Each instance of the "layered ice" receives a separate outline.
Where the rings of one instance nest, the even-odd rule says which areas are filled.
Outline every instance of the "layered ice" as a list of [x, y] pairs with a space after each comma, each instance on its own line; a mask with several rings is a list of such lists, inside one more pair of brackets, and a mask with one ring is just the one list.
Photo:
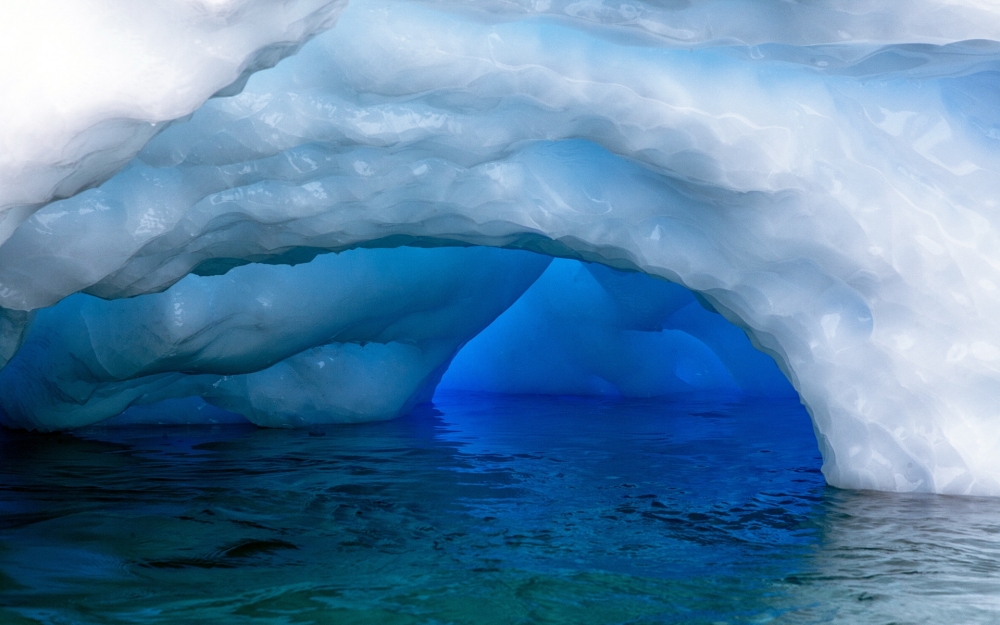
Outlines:
[[[24, 358], [57, 358], [25, 352], [50, 312], [105, 298], [94, 318], [110, 315], [119, 298], [158, 298], [157, 292], [252, 271], [244, 263], [294, 264], [355, 248], [470, 245], [521, 249], [646, 273], [693, 289], [704, 303], [746, 331], [754, 346], [773, 358], [810, 410], [829, 483], [846, 487], [1000, 495], [1000, 291], [996, 190], [1000, 168], [1000, 11], [983, 2], [841, 0], [836, 3], [536, 0], [422, 2], [354, 0], [334, 27], [273, 68], [253, 75], [240, 95], [212, 98], [190, 118], [163, 129], [121, 172], [100, 186], [49, 204], [28, 218], [0, 248], [0, 353], [23, 390], [50, 374], [23, 368]], [[59, 190], [33, 169], [17, 169], [18, 183], [2, 188], [35, 193], [22, 206], [98, 182], [109, 170], [97, 168]], [[220, 88], [192, 72], [202, 100]], [[49, 115], [43, 106], [24, 128], [39, 133]], [[155, 77], [159, 70], [140, 53], [135, 66]], [[67, 427], [78, 422], [67, 412], [45, 427]], [[17, 404], [22, 390], [10, 390], [2, 401]], [[115, 134], [97, 129], [94, 136], [111, 142]], [[631, 383], [623, 368], [616, 390]], [[248, 67], [236, 62], [229, 81]], [[128, 139], [134, 147], [154, 131]]]

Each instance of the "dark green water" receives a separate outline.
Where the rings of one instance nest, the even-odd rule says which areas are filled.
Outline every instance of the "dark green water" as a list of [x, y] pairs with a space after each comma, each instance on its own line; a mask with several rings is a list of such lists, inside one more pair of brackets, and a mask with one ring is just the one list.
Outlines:
[[1000, 501], [845, 492], [825, 487], [808, 419], [798, 403], [698, 401], [680, 403], [444, 396], [431, 408], [393, 422], [287, 432], [243, 427], [88, 429], [69, 436], [0, 432], [0, 623], [677, 623], [1000, 623]]

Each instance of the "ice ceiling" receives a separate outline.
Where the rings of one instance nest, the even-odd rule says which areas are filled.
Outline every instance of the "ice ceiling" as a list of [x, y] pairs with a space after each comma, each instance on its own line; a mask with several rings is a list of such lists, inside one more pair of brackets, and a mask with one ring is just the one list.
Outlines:
[[[1000, 496], [1000, 252], [997, 234], [1000, 151], [1000, 10], [977, 0], [688, 1], [406, 0], [174, 0], [157, 3], [39, 0], [0, 7], [0, 147], [0, 357], [0, 417], [5, 425], [50, 431], [95, 423], [125, 411], [189, 397], [268, 425], [393, 417], [429, 396], [436, 384], [505, 392], [570, 392], [648, 395], [700, 387], [770, 395], [788, 392], [772, 365], [714, 312], [743, 328], [755, 347], [772, 357], [810, 410], [829, 483], [844, 487]], [[616, 347], [612, 364], [579, 346], [597, 336]], [[558, 375], [517, 374], [529, 362], [557, 363]], [[583, 317], [566, 313], [573, 302], [599, 302]], [[489, 326], [447, 372], [457, 350]]]

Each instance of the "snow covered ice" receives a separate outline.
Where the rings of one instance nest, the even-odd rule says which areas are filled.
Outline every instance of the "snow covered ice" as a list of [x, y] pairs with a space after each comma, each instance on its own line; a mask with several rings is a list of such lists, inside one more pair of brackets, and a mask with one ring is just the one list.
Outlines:
[[[1000, 11], [983, 2], [841, 0], [829, 3], [554, 0], [289, 2], [179, 2], [163, 5], [171, 20], [111, 2], [84, 10], [86, 28], [51, 19], [47, 3], [1, 8], [0, 24], [17, 24], [24, 64], [7, 64], [0, 77], [6, 99], [0, 110], [0, 235], [0, 356], [9, 362], [0, 375], [5, 425], [57, 430], [100, 421], [138, 404], [193, 396], [266, 425], [391, 417], [428, 395], [453, 357], [445, 385], [481, 390], [646, 395], [698, 388], [773, 395], [789, 391], [761, 354], [771, 356], [810, 410], [828, 482], [845, 487], [1000, 496], [1000, 256], [996, 191], [1000, 182]], [[538, 303], [588, 293], [614, 300], [622, 274], [545, 256], [586, 261], [667, 280], [699, 293], [671, 292], [641, 310], [616, 302], [547, 336], [520, 335], [562, 313]], [[622, 357], [612, 364], [565, 346], [569, 336], [606, 338]], [[507, 375], [529, 349], [564, 365], [548, 377]], [[86, 33], [107, 31], [126, 14], [131, 36], [99, 43]], [[491, 359], [490, 342], [523, 349], [506, 363]], [[709, 308], [744, 330], [758, 353], [746, 346]], [[67, 29], [80, 37], [61, 49], [57, 41]], [[344, 380], [399, 380], [375, 387]], [[399, 327], [390, 337], [373, 319]], [[273, 292], [275, 310], [258, 301]]]

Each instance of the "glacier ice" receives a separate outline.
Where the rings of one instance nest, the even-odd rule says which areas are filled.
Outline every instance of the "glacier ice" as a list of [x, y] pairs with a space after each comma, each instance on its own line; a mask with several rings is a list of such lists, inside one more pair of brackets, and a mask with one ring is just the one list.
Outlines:
[[[1000, 145], [1000, 10], [978, 1], [839, 0], [831, 3], [568, 0], [352, 0], [335, 27], [306, 43], [298, 53], [250, 77], [241, 93], [210, 99], [189, 118], [166, 125], [100, 125], [107, 119], [162, 121], [183, 115], [253, 65], [253, 51], [282, 41], [294, 46], [334, 18], [340, 3], [288, 2], [280, 6], [318, 16], [292, 28], [280, 20], [242, 21], [258, 3], [189, 2], [184, 7], [246, 6], [228, 18], [207, 17], [203, 23], [244, 26], [254, 42], [211, 78], [179, 64], [198, 96], [162, 94], [163, 115], [135, 114], [143, 100], [126, 89], [88, 113], [59, 113], [15, 97], [34, 117], [3, 115], [2, 146], [48, 150], [59, 157], [5, 169], [0, 188], [15, 198], [8, 212], [23, 222], [0, 247], [0, 355], [3, 361], [5, 423], [41, 427], [32, 415], [51, 414], [43, 427], [65, 427], [91, 420], [52, 393], [30, 389], [55, 370], [68, 390], [76, 378], [57, 359], [88, 351], [78, 334], [62, 354], [40, 350], [43, 335], [59, 331], [58, 315], [99, 318], [135, 306], [126, 318], [141, 329], [141, 306], [165, 306], [169, 294], [282, 266], [303, 272], [357, 248], [488, 246], [525, 250], [650, 274], [690, 288], [772, 357], [810, 410], [829, 483], [848, 487], [1000, 496], [1000, 422], [995, 399], [1000, 390], [1000, 264], [995, 231]], [[327, 388], [306, 361], [331, 348], [347, 364], [357, 348], [317, 343], [257, 361], [258, 371], [213, 369], [205, 374], [230, 390], [179, 389], [147, 399], [202, 395], [226, 409], [270, 415], [287, 378], [295, 389]], [[142, 391], [136, 378], [110, 372], [106, 380], [79, 379], [81, 397], [109, 398], [105, 417]], [[320, 418], [330, 398], [302, 395], [283, 418]], [[473, 332], [452, 334], [440, 361], [412, 364], [413, 371], [436, 371]], [[99, 183], [145, 141], [140, 153], [108, 181], [33, 211], [41, 202]], [[191, 362], [165, 368], [185, 384], [203, 384]], [[155, 78], [161, 68], [137, 55], [133, 67]], [[47, 47], [56, 34], [27, 30]]]

